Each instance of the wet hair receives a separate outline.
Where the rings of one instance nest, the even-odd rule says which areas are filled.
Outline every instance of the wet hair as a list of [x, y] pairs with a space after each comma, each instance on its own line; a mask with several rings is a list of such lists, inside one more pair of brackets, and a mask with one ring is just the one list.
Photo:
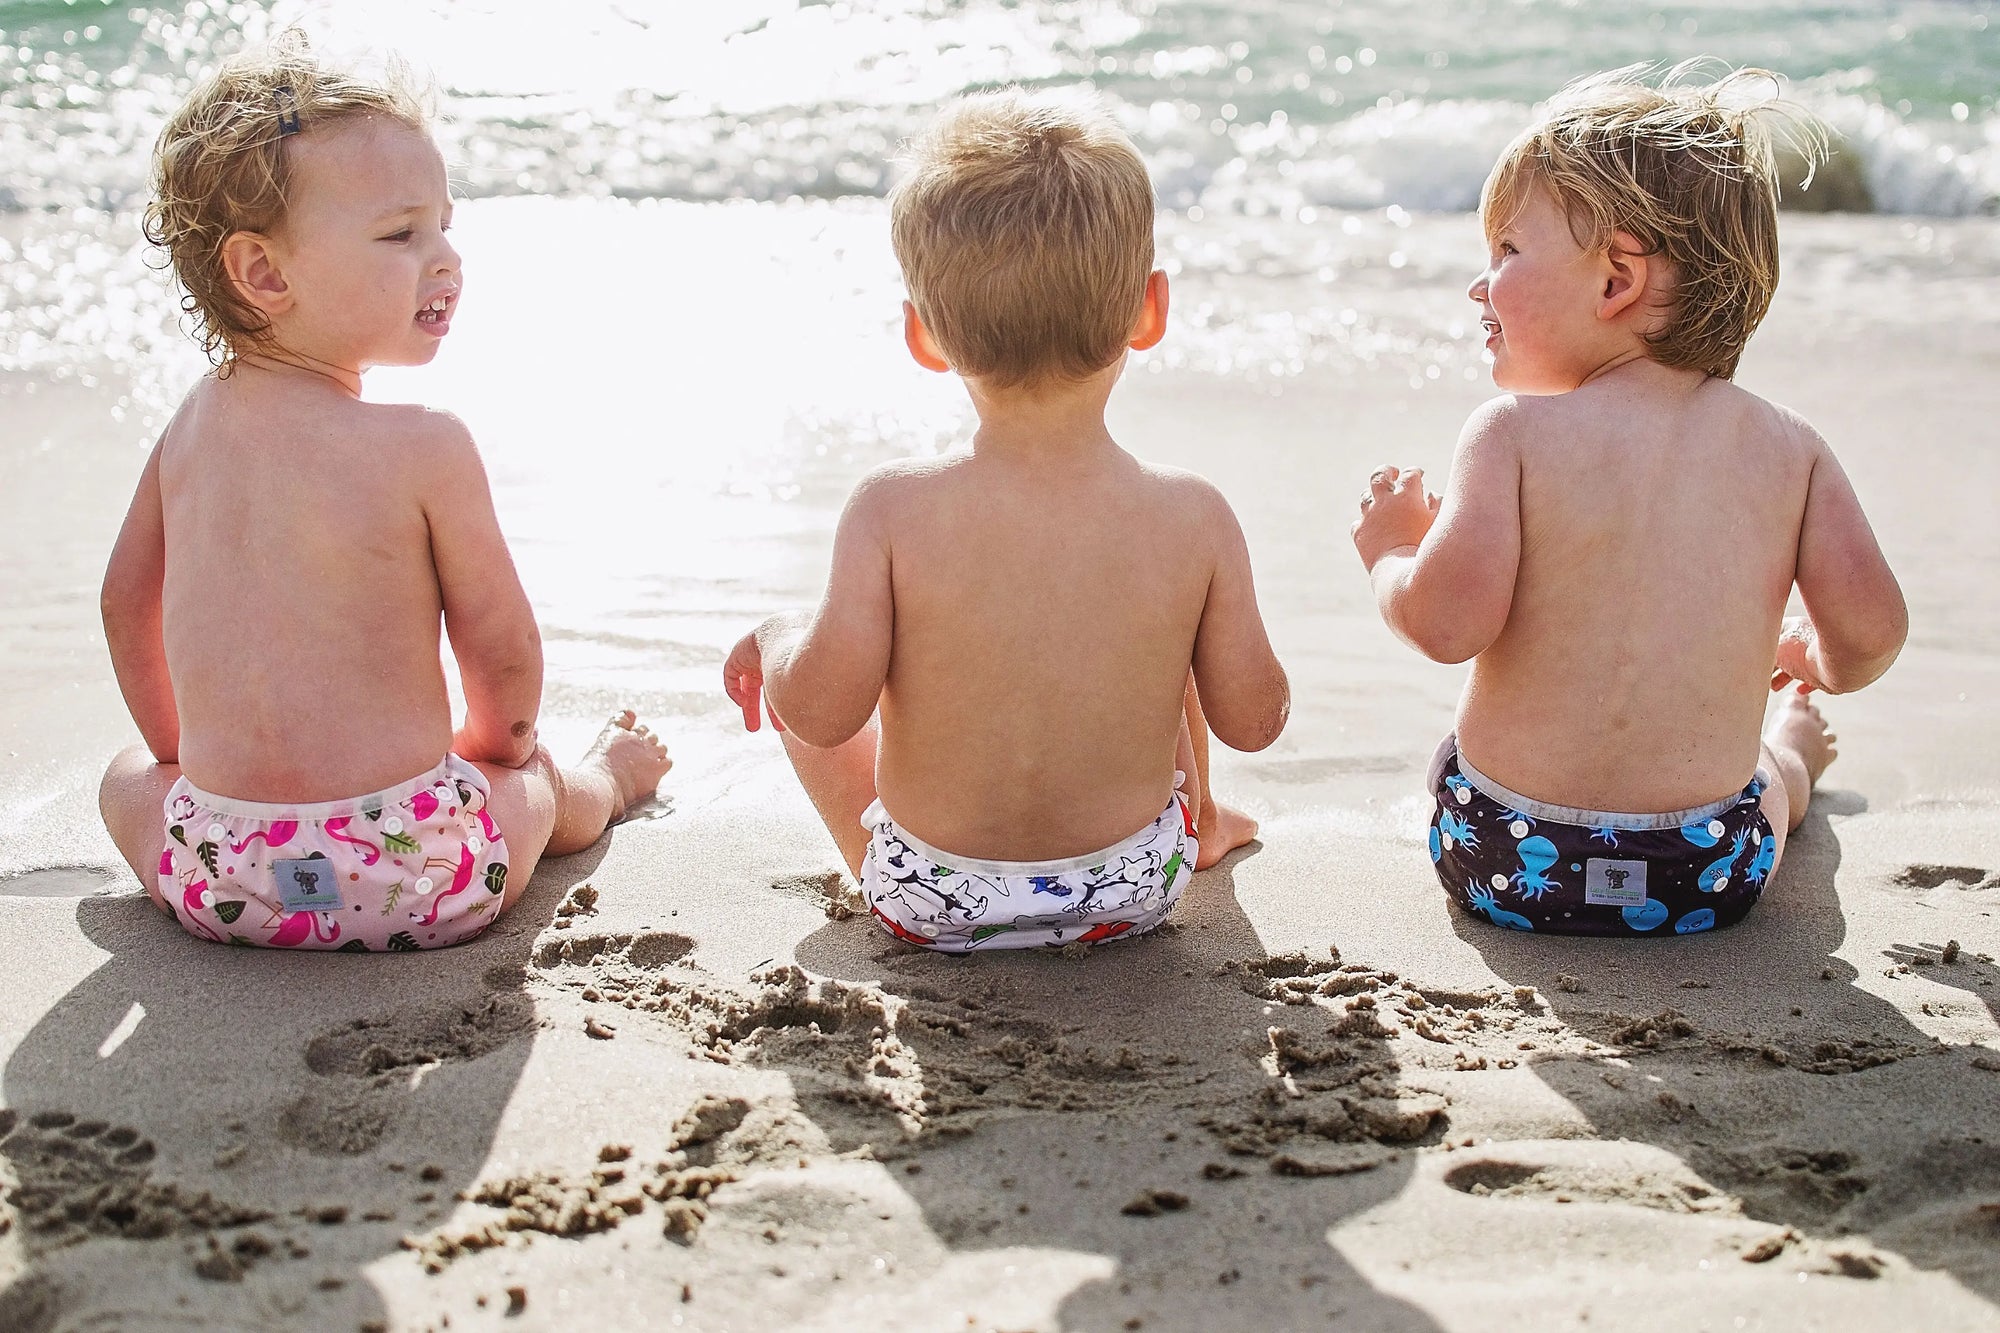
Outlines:
[[234, 56], [202, 83], [170, 118], [156, 142], [152, 162], [151, 198], [142, 222], [146, 239], [164, 252], [183, 291], [181, 305], [203, 350], [226, 374], [238, 355], [266, 343], [269, 320], [237, 291], [224, 266], [222, 251], [228, 238], [239, 231], [274, 235], [284, 224], [292, 182], [294, 137], [363, 116], [386, 116], [423, 131], [431, 121], [427, 98], [401, 63], [391, 63], [380, 77], [366, 78], [331, 68], [315, 57], [305, 36], [294, 28], [267, 46]]
[[1490, 242], [1517, 216], [1531, 188], [1544, 188], [1565, 214], [1578, 245], [1601, 253], [1620, 231], [1632, 237], [1640, 254], [1663, 257], [1673, 274], [1673, 300], [1664, 325], [1646, 336], [1652, 358], [1665, 365], [1694, 368], [1722, 379], [1732, 378], [1745, 345], [1768, 309], [1780, 275], [1776, 215], [1778, 186], [1774, 132], [1781, 133], [1811, 168], [1826, 157], [1826, 132], [1803, 109], [1779, 99], [1780, 76], [1754, 67], [1725, 72], [1712, 82], [1699, 82], [1708, 61], [1686, 61], [1667, 70], [1656, 86], [1647, 82], [1658, 67], [1637, 64], [1572, 82], [1550, 101], [1545, 118], [1508, 146], [1482, 190], [1481, 215]]
[[1126, 135], [1095, 102], [1009, 90], [964, 98], [948, 106], [910, 150], [910, 170], [891, 193], [893, 243], [912, 302], [940, 352], [958, 373], [1008, 388], [1084, 379], [1114, 363], [1127, 347], [1141, 310], [1154, 256], [1154, 199], [1146, 167]]

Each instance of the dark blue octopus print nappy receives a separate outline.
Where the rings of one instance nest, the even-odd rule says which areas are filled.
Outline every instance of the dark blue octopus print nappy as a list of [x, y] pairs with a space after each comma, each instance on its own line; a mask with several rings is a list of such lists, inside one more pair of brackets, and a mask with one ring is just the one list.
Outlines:
[[1449, 737], [1431, 766], [1431, 784], [1438, 803], [1427, 841], [1443, 887], [1457, 906], [1505, 928], [1546, 933], [1610, 936], [1689, 934], [1736, 924], [1756, 905], [1775, 862], [1776, 842], [1759, 800], [1768, 778], [1761, 771], [1741, 793], [1696, 809], [1661, 815], [1626, 815], [1579, 811], [1532, 801], [1495, 784], [1463, 761]]

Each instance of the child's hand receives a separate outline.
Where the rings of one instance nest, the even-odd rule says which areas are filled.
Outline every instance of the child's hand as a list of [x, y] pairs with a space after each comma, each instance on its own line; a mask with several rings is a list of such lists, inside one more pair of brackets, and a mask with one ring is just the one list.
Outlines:
[[[762, 697], [763, 673], [760, 647], [754, 631], [742, 637], [729, 654], [724, 667], [724, 688], [729, 697], [742, 711], [745, 730], [753, 732], [759, 730]], [[771, 719], [774, 728], [783, 732], [784, 726], [773, 711]]]
[[1818, 636], [1812, 623], [1807, 617], [1787, 617], [1782, 626], [1777, 647], [1776, 663], [1771, 680], [1771, 689], [1775, 692], [1795, 682], [1801, 694], [1826, 689], [1811, 660]]
[[1360, 501], [1361, 516], [1350, 529], [1360, 557], [1370, 572], [1383, 555], [1399, 548], [1420, 546], [1436, 517], [1442, 500], [1424, 489], [1422, 468], [1405, 472], [1386, 464], [1371, 475], [1369, 492]]

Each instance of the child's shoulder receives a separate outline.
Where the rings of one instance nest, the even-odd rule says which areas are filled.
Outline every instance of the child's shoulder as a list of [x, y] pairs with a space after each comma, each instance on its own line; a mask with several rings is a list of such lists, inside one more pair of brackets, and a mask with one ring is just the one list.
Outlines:
[[450, 451], [476, 448], [471, 432], [462, 420], [450, 411], [417, 404], [356, 402], [352, 405], [355, 416], [376, 438], [410, 447]]
[[1143, 460], [1135, 460], [1141, 485], [1150, 488], [1159, 499], [1182, 510], [1189, 519], [1234, 522], [1234, 511], [1221, 489], [1207, 477], [1191, 470]]
[[366, 442], [369, 452], [397, 462], [404, 468], [448, 482], [484, 474], [484, 466], [471, 431], [460, 418], [446, 410], [419, 405], [354, 402], [349, 429]]

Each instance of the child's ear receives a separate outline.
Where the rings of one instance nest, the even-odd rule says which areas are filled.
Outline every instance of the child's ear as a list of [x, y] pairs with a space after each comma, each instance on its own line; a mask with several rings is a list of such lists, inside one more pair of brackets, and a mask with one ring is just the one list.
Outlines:
[[951, 368], [948, 362], [936, 347], [923, 323], [912, 302], [906, 300], [903, 304], [904, 316], [904, 333], [906, 344], [913, 358], [920, 366], [935, 372], [948, 372]]
[[239, 230], [226, 238], [222, 246], [221, 255], [225, 274], [240, 297], [267, 317], [281, 313], [292, 305], [292, 294], [270, 239], [258, 233]]
[[1597, 317], [1606, 322], [1616, 320], [1643, 306], [1651, 274], [1651, 257], [1643, 253], [1637, 239], [1625, 232], [1616, 232], [1603, 256]]
[[1169, 283], [1166, 271], [1155, 269], [1148, 277], [1140, 314], [1129, 341], [1129, 346], [1134, 350], [1147, 350], [1158, 344], [1165, 335], [1169, 305]]

